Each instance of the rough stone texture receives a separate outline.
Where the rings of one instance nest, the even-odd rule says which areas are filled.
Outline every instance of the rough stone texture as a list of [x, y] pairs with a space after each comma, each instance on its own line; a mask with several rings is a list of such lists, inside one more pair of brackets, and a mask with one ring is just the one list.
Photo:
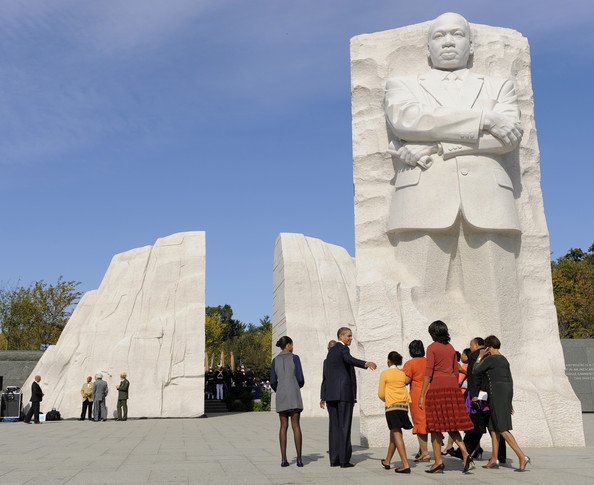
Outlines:
[[21, 387], [26, 379], [37, 364], [44, 351], [0, 351], [0, 374], [3, 378], [3, 386], [4, 390], [8, 386], [14, 386]]
[[[564, 359], [559, 338], [551, 285], [549, 241], [540, 186], [539, 154], [536, 135], [528, 42], [521, 34], [513, 30], [472, 24], [475, 49], [473, 71], [480, 74], [513, 79], [521, 111], [524, 134], [518, 154], [507, 156], [508, 170], [515, 188], [514, 194], [522, 231], [520, 248], [516, 258], [519, 306], [514, 319], [494, 326], [493, 332], [499, 332], [503, 342], [502, 351], [510, 360], [514, 377], [514, 433], [523, 446], [575, 446], [584, 444], [580, 404], [564, 374]], [[389, 138], [383, 106], [386, 80], [391, 77], [411, 75], [430, 70], [426, 60], [428, 22], [402, 28], [354, 37], [351, 43], [353, 139], [358, 310], [357, 325], [359, 342], [365, 349], [364, 359], [382, 363], [390, 350], [396, 350], [408, 357], [407, 345], [414, 337], [430, 343], [427, 331], [428, 319], [417, 311], [411, 289], [402, 284], [401, 269], [395, 262], [394, 247], [385, 230], [394, 188], [395, 168], [392, 158], [387, 152]], [[381, 404], [376, 396], [377, 373], [364, 373], [360, 392], [362, 440], [373, 447], [385, 443], [386, 430]], [[482, 334], [488, 322], [463, 321], [461, 312], [456, 323], [456, 306], [452, 305], [445, 319], [451, 325], [454, 346], [461, 350], [476, 333]]]
[[[274, 345], [282, 335], [288, 335], [293, 339], [296, 353], [301, 359], [305, 380], [302, 395], [304, 407], [303, 416], [324, 416], [328, 413], [319, 406], [323, 362], [327, 353], [326, 349], [328, 341], [336, 338], [336, 330], [342, 326], [352, 327], [356, 339], [355, 320], [356, 311], [355, 300], [355, 267], [354, 260], [345, 249], [302, 234], [283, 233], [278, 236], [275, 245], [273, 295], [273, 330], [272, 347], [273, 357], [281, 350]], [[354, 341], [351, 348], [356, 356], [356, 345]]]
[[77, 306], [56, 345], [48, 348], [24, 386], [24, 403], [29, 400], [32, 377], [36, 374], [43, 376], [41, 384], [44, 394], [42, 411], [58, 408], [63, 418], [79, 417], [81, 410], [80, 389], [87, 376], [101, 371], [110, 388], [107, 403], [109, 416], [115, 413], [120, 372], [127, 371], [130, 383], [129, 406], [129, 417], [194, 417], [204, 414], [204, 378], [205, 248], [205, 232], [185, 232], [158, 239], [154, 245], [135, 249], [114, 256], [99, 289], [86, 293]]

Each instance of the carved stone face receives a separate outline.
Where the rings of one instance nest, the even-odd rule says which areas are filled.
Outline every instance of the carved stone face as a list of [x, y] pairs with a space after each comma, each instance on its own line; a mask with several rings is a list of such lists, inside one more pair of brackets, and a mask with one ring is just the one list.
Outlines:
[[430, 28], [428, 43], [428, 54], [434, 68], [444, 70], [455, 70], [467, 67], [469, 58], [473, 51], [468, 22], [460, 14], [447, 13], [440, 16], [434, 20]]

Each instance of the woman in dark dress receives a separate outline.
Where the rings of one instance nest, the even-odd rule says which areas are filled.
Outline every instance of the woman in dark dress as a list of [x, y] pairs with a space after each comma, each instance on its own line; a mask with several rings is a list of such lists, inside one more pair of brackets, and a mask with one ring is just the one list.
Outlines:
[[287, 336], [282, 336], [275, 345], [283, 350], [272, 360], [270, 383], [276, 394], [276, 410], [279, 415], [280, 421], [279, 441], [281, 452], [281, 467], [289, 466], [286, 454], [288, 422], [290, 418], [293, 432], [297, 456], [297, 467], [303, 467], [302, 456], [302, 434], [300, 426], [300, 414], [303, 410], [303, 406], [300, 389], [304, 384], [303, 371], [299, 357], [293, 354], [293, 340]]
[[427, 349], [427, 362], [423, 386], [418, 406], [426, 411], [427, 427], [430, 433], [435, 460], [434, 465], [425, 472], [430, 473], [443, 472], [445, 466], [442, 461], [441, 446], [441, 433], [448, 432], [461, 451], [464, 464], [464, 474], [473, 466], [473, 461], [466, 448], [459, 431], [473, 429], [473, 424], [469, 417], [463, 397], [458, 385], [458, 365], [456, 352], [450, 343], [449, 331], [446, 324], [441, 321], [435, 321], [429, 327], [429, 333], [434, 341]]
[[500, 340], [495, 336], [491, 335], [485, 339], [485, 348], [480, 350], [479, 356], [473, 368], [473, 376], [483, 377], [483, 382], [487, 382], [488, 401], [491, 412], [488, 426], [492, 440], [492, 454], [487, 464], [482, 468], [498, 468], [497, 452], [501, 436], [508, 443], [518, 457], [519, 467], [516, 471], [525, 471], [526, 465], [530, 462], [530, 458], [524, 454], [511, 432], [512, 428], [512, 421], [511, 416], [513, 412], [512, 402], [513, 396], [513, 382], [509, 362], [500, 352]]

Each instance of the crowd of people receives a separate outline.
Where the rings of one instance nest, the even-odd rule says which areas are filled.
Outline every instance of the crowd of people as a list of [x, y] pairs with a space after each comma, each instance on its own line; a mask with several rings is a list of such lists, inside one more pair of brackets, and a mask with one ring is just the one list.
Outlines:
[[[411, 470], [403, 436], [403, 430], [411, 430], [418, 440], [418, 450], [413, 459], [414, 463], [427, 463], [426, 473], [443, 473], [445, 467], [443, 456], [448, 455], [462, 459], [464, 474], [475, 467], [474, 458], [482, 458], [481, 438], [488, 431], [491, 437], [492, 453], [483, 469], [494, 469], [506, 461], [506, 442], [518, 457], [517, 471], [524, 472], [531, 459], [523, 452], [512, 434], [513, 394], [513, 381], [509, 363], [501, 351], [501, 341], [495, 336], [471, 338], [468, 348], [460, 353], [450, 344], [450, 337], [447, 325], [441, 321], [434, 321], [427, 330], [433, 341], [425, 350], [422, 340], [413, 340], [408, 346], [410, 357], [403, 365], [403, 356], [394, 350], [387, 355], [387, 368], [379, 375], [378, 398], [384, 403], [386, 421], [389, 432], [387, 453], [380, 466], [391, 470], [393, 456], [397, 450], [401, 464], [395, 467], [395, 473], [410, 474]], [[377, 364], [352, 357], [349, 349], [353, 336], [350, 328], [342, 327], [337, 331], [337, 340], [328, 342], [328, 353], [323, 365], [320, 406], [327, 409], [329, 418], [329, 451], [330, 467], [352, 468], [351, 426], [353, 410], [357, 394], [355, 367], [376, 370]], [[303, 466], [300, 417], [303, 407], [300, 390], [305, 383], [299, 357], [293, 353], [293, 340], [285, 335], [276, 344], [282, 350], [272, 361], [270, 384], [276, 393], [276, 410], [280, 418], [279, 437], [282, 467], [289, 466], [286, 449], [288, 424], [290, 420], [294, 436], [298, 466]], [[445, 433], [450, 437], [444, 450]], [[432, 459], [428, 444], [430, 436]]]
[[[107, 410], [106, 401], [109, 391], [107, 382], [103, 380], [103, 373], [96, 373], [94, 383], [92, 377], [88, 376], [81, 389], [82, 403], [81, 415], [78, 421], [84, 421], [87, 416], [90, 421], [98, 422], [103, 422], [107, 421]], [[24, 418], [25, 423], [30, 424], [33, 417], [35, 424], [40, 424], [40, 404], [43, 399], [43, 393], [39, 384], [42, 376], [36, 375], [32, 384], [31, 389], [30, 407]], [[120, 374], [121, 382], [115, 387], [118, 392], [117, 407], [117, 416], [116, 421], [126, 421], [128, 413], [127, 401], [128, 401], [130, 381], [128, 381], [126, 371]]]
[[234, 372], [228, 364], [227, 366], [219, 366], [217, 369], [211, 368], [205, 373], [205, 399], [210, 400], [223, 400], [227, 396], [231, 396], [236, 399], [240, 397], [243, 393], [248, 392], [254, 399], [258, 399], [262, 396], [262, 391], [270, 389], [270, 381], [263, 382], [257, 377], [252, 369], [243, 365], [238, 366]]

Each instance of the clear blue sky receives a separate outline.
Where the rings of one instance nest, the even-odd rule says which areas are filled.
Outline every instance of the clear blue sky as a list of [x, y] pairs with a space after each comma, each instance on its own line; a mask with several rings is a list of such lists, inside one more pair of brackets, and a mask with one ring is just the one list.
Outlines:
[[59, 275], [82, 282], [83, 291], [97, 288], [113, 254], [155, 242], [156, 238], [180, 231], [203, 230], [207, 231], [207, 305], [230, 303], [239, 319], [251, 323], [270, 313], [274, 240], [279, 232], [300, 232], [343, 246], [353, 253], [353, 221], [349, 49], [349, 37], [428, 20], [447, 10], [459, 11], [472, 22], [516, 28], [530, 39], [545, 204], [554, 258], [574, 247], [586, 248], [594, 242], [593, 151], [594, 8], [591, 1], [496, 1], [244, 0], [124, 0], [103, 1], [55, 0], [42, 2], [3, 0], [0, 9], [0, 203], [3, 209], [0, 243], [0, 283], [55, 281]]

